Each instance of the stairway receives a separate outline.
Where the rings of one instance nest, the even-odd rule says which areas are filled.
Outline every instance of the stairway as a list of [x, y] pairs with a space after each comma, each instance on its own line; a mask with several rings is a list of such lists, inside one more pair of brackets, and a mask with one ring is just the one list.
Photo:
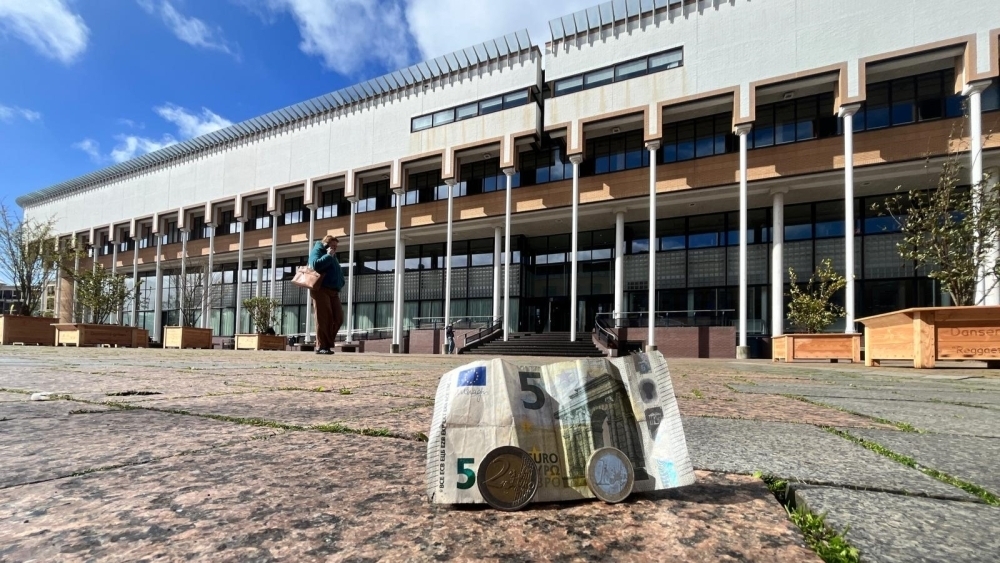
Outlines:
[[590, 333], [579, 333], [576, 342], [569, 342], [570, 332], [551, 332], [549, 333], [511, 333], [509, 340], [505, 342], [502, 338], [480, 344], [475, 344], [460, 353], [493, 356], [547, 356], [577, 358], [584, 357], [604, 357], [603, 353], [593, 344]]

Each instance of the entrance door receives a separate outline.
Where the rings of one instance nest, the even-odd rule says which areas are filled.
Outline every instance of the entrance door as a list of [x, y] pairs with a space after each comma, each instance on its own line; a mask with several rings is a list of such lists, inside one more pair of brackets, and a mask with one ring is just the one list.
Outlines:
[[548, 317], [546, 327], [546, 332], [568, 332], [570, 329], [570, 308], [569, 299], [564, 297], [553, 297], [549, 298]]
[[594, 295], [580, 298], [578, 299], [578, 332], [584, 332], [588, 333], [594, 331], [595, 320], [598, 313], [608, 313], [612, 312], [613, 304], [613, 295]]

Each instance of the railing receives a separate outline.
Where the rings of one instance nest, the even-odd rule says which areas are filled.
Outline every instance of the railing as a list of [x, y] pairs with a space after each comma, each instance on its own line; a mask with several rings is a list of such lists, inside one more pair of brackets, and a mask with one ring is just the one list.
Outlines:
[[[391, 326], [382, 328], [356, 329], [351, 332], [352, 341], [365, 340], [374, 340], [391, 339], [393, 330]], [[315, 342], [316, 333], [296, 333], [286, 335], [290, 345], [304, 343], [308, 337], [311, 342]], [[347, 334], [346, 330], [340, 330], [336, 336], [336, 341], [341, 342], [347, 341]], [[409, 329], [404, 329], [401, 334], [401, 338], [409, 336]]]
[[[654, 327], [731, 326], [736, 322], [734, 309], [712, 310], [691, 310], [655, 311]], [[648, 327], [649, 321], [649, 312], [629, 312], [617, 314], [611, 313], [599, 313], [596, 318], [603, 319], [607, 327]], [[754, 320], [754, 326], [763, 325], [762, 321]]]
[[[456, 329], [484, 328], [493, 324], [493, 316], [464, 316], [452, 318], [450, 324]], [[430, 328], [444, 328], [446, 324], [443, 317], [416, 317], [412, 319], [414, 327], [419, 329]]]
[[466, 333], [464, 340], [463, 349], [473, 344], [481, 342], [485, 339], [503, 330], [503, 318], [501, 317], [488, 326], [479, 329], [477, 333], [471, 336]]
[[595, 318], [595, 324], [594, 333], [598, 339], [606, 348], [613, 349], [618, 349], [618, 339], [616, 334], [610, 330], [608, 323], [614, 321], [608, 315], [598, 314]]

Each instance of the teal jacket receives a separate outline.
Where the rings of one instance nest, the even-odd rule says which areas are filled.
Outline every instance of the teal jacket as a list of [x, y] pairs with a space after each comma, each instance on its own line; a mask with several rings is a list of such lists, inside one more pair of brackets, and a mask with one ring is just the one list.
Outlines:
[[322, 287], [337, 290], [341, 290], [345, 284], [345, 280], [341, 266], [336, 256], [328, 255], [325, 247], [321, 241], [317, 241], [314, 245], [308, 260], [308, 265], [316, 271], [320, 273], [324, 274], [321, 284]]

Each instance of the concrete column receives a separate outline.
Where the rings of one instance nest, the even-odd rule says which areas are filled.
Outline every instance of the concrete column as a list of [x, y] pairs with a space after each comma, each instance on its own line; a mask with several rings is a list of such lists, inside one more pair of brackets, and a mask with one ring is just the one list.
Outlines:
[[187, 246], [189, 235], [189, 231], [185, 229], [181, 231], [182, 243], [181, 265], [180, 284], [180, 289], [178, 293], [179, 316], [180, 326], [184, 326], [187, 324], [184, 322], [187, 306], [186, 299], [187, 281], [186, 274], [187, 256], [188, 258]]
[[445, 183], [448, 189], [447, 208], [446, 243], [445, 270], [444, 303], [444, 323], [446, 326], [451, 323], [452, 269], [451, 265], [453, 248], [453, 209], [454, 189], [456, 182], [454, 179], [446, 179]]
[[845, 306], [846, 316], [845, 333], [855, 333], [855, 278], [854, 243], [855, 239], [854, 226], [854, 209], [853, 128], [853, 117], [860, 108], [860, 104], [851, 104], [840, 107], [839, 114], [843, 121], [843, 125], [845, 149], [844, 157], [845, 161], [845, 187], [844, 191], [845, 221]]
[[784, 205], [784, 195], [787, 190], [783, 188], [772, 190], [773, 205], [772, 216], [773, 221], [772, 228], [772, 259], [771, 282], [771, 336], [778, 336], [783, 334], [784, 318], [784, 312], [783, 277], [784, 273], [783, 258], [784, 219], [783, 215]]
[[54, 315], [57, 322], [62, 322], [61, 315], [62, 312], [61, 303], [62, 269], [61, 264], [57, 264], [55, 268], [55, 292]]
[[624, 298], [624, 276], [625, 230], [625, 210], [617, 210], [616, 216], [615, 263], [614, 292], [614, 312], [615, 326], [618, 326], [618, 320], [623, 316]]
[[401, 353], [402, 336], [401, 338], [402, 325], [401, 320], [404, 300], [403, 293], [404, 289], [403, 285], [404, 279], [403, 273], [404, 265], [403, 249], [401, 241], [402, 206], [404, 190], [397, 188], [394, 192], [396, 196], [395, 239], [394, 297], [393, 310], [393, 322], [392, 353]]
[[658, 244], [657, 231], [657, 207], [656, 189], [657, 171], [656, 152], [660, 145], [660, 141], [651, 141], [646, 143], [646, 147], [649, 152], [649, 246], [648, 295], [648, 312], [647, 351], [656, 350], [655, 329], [656, 297], [656, 252]]
[[354, 326], [353, 305], [355, 289], [354, 273], [355, 267], [355, 222], [357, 198], [356, 196], [350, 200], [350, 204], [349, 243], [349, 258], [347, 309], [347, 331], [345, 340], [349, 342], [353, 342], [352, 338]]
[[494, 228], [494, 246], [493, 263], [494, 267], [493, 290], [493, 322], [499, 321], [501, 310], [501, 304], [502, 250], [502, 229], [499, 225]]
[[748, 197], [747, 174], [747, 136], [751, 129], [751, 124], [741, 124], [734, 129], [739, 138], [740, 151], [739, 155], [740, 169], [739, 204], [740, 231], [739, 236], [739, 342], [737, 350], [737, 359], [748, 359], [749, 353], [747, 342], [748, 314], [747, 288], [748, 290], [747, 259]]
[[75, 234], [73, 240], [74, 257], [73, 288], [71, 318], [72, 323], [78, 322], [77, 313], [77, 301], [78, 283], [77, 279], [79, 274], [79, 264], [80, 260], [79, 253], [79, 239]]
[[255, 295], [257, 297], [261, 297], [264, 295], [263, 288], [263, 266], [264, 260], [262, 255], [257, 257], [256, 266], [256, 272]]
[[239, 230], [238, 257], [237, 271], [235, 279], [236, 285], [235, 324], [234, 333], [239, 334], [242, 329], [241, 319], [242, 309], [242, 276], [244, 257], [245, 235], [245, 222], [241, 216], [237, 222]]
[[[309, 210], [309, 225], [306, 253], [307, 258], [311, 254], [313, 246], [315, 242], [315, 217], [318, 206], [315, 203], [307, 206]], [[312, 342], [314, 340], [311, 336], [313, 322], [312, 318], [313, 314], [312, 310], [313, 306], [312, 299], [307, 292], [305, 316], [305, 342]], [[353, 239], [351, 243], [353, 246]]]
[[398, 346], [397, 353], [403, 353], [403, 338], [405, 307], [405, 259], [406, 239], [401, 236], [399, 244], [399, 252], [397, 257], [398, 265], [399, 300], [395, 322], [395, 329], [398, 336]]
[[[116, 234], [113, 228], [109, 234], [109, 242], [112, 247], [112, 265], [111, 270], [112, 276], [117, 275], [117, 263], [118, 247]], [[122, 311], [119, 306], [115, 311], [115, 323], [120, 325], [122, 322]]]
[[578, 281], [578, 218], [579, 196], [579, 183], [580, 165], [583, 160], [583, 155], [578, 155], [569, 156], [572, 167], [572, 200], [571, 223], [571, 269], [570, 292], [570, 341], [575, 343], [577, 336], [577, 307], [578, 295], [577, 291]]
[[503, 309], [503, 319], [504, 341], [509, 341], [510, 323], [510, 284], [511, 248], [511, 213], [512, 191], [512, 177], [515, 172], [514, 168], [511, 167], [503, 169], [506, 179], [505, 202], [505, 232], [504, 257], [504, 285], [503, 292], [504, 296]]
[[133, 276], [133, 290], [132, 313], [133, 327], [138, 327], [138, 315], [140, 296], [141, 294], [138, 290], [139, 278], [138, 273], [138, 260], [139, 244], [138, 237], [133, 236], [133, 268], [132, 272]]
[[205, 279], [204, 294], [202, 305], [202, 319], [201, 328], [209, 328], [213, 290], [212, 286], [214, 275], [214, 241], [216, 228], [214, 220], [205, 223], [209, 231], [208, 256]]
[[163, 237], [162, 232], [156, 232], [156, 269], [155, 273], [156, 281], [156, 290], [154, 294], [154, 316], [153, 339], [154, 341], [162, 343], [161, 337], [162, 333], [163, 288], [162, 249], [162, 243]]
[[[981, 93], [989, 87], [991, 81], [985, 80], [967, 84], [961, 93], [969, 98], [970, 144], [970, 163], [971, 167], [970, 184], [973, 190], [974, 212], [978, 212], [978, 208], [982, 205], [984, 185], [983, 165], [982, 116]], [[986, 273], [992, 270], [994, 262], [998, 257], [995, 248], [984, 261], [978, 276], [980, 280], [976, 286], [974, 305], [995, 305], [1000, 304], [1000, 288], [996, 288], [996, 279]]]
[[[277, 246], [278, 224], [278, 212], [272, 212], [272, 233], [271, 256], [271, 273], [270, 290], [269, 295], [271, 299], [277, 299]], [[281, 332], [276, 329], [276, 334]], [[280, 318], [278, 322], [280, 324]]]

